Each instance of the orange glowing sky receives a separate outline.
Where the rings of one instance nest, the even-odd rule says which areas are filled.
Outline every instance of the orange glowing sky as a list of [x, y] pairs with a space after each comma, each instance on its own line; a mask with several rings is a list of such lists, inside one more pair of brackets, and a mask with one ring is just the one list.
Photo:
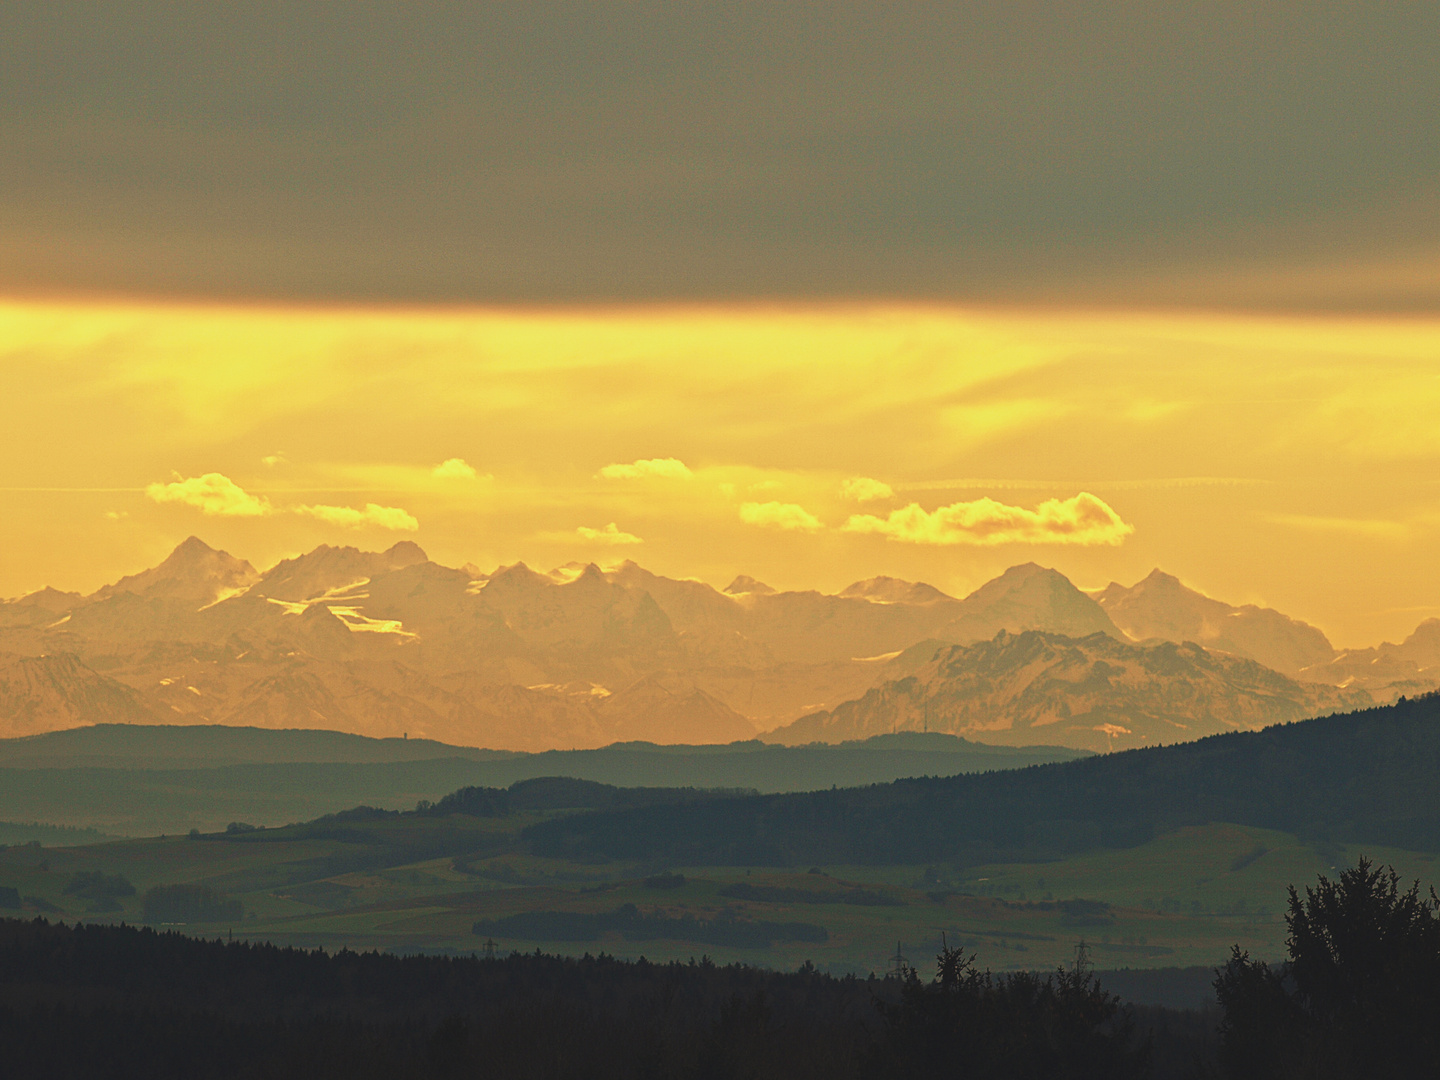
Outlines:
[[1084, 588], [1133, 581], [1158, 565], [1222, 600], [1263, 602], [1321, 626], [1339, 646], [1398, 639], [1440, 608], [1440, 60], [1440, 4], [1147, 3], [737, 4], [593, 0], [350, 6], [292, 0], [281, 20], [263, 6], [53, 0], [0, 20], [0, 531], [0, 596], [49, 585], [85, 591], [156, 561], [191, 532], [262, 566], [322, 542], [379, 546], [410, 536], [447, 564], [633, 559], [659, 572], [724, 583], [741, 571], [782, 587], [834, 588], [889, 573], [962, 594], [1009, 565], [1031, 559], [1060, 568]]
[[409, 537], [448, 565], [634, 560], [658, 572], [724, 583], [743, 572], [779, 587], [835, 590], [856, 579], [888, 573], [963, 594], [1009, 565], [1032, 560], [1059, 568], [1084, 588], [1137, 580], [1156, 565], [1229, 602], [1262, 602], [1320, 625], [1342, 647], [1398, 639], [1440, 607], [1440, 320], [845, 304], [509, 309], [308, 308], [20, 300], [0, 304], [0, 489], [0, 596], [48, 585], [86, 591], [157, 561], [191, 532], [261, 566], [324, 542], [378, 548]]

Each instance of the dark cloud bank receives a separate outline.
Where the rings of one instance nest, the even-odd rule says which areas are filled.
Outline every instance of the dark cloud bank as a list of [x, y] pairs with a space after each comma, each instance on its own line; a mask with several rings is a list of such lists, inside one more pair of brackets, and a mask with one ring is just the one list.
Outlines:
[[0, 289], [446, 301], [858, 296], [1169, 301], [1415, 309], [1440, 307], [1435, 255], [1440, 234], [1440, 4], [1424, 3], [692, 3], [471, 3], [9, 4], [0, 9]]

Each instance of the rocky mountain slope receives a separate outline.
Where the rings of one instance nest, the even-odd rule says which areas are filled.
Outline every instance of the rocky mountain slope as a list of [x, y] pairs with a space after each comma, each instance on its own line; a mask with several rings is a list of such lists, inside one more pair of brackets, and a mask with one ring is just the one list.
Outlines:
[[130, 687], [93, 670], [72, 654], [29, 656], [0, 653], [0, 736], [7, 737], [30, 735], [98, 723], [154, 723], [158, 719], [141, 694]]
[[1099, 633], [1078, 639], [1034, 630], [1015, 635], [1002, 631], [989, 642], [938, 647], [930, 661], [912, 674], [876, 686], [856, 700], [802, 718], [771, 734], [773, 740], [791, 744], [861, 738], [894, 731], [943, 731], [993, 744], [1020, 745], [1043, 742], [1100, 751], [1183, 741], [1231, 730], [1256, 730], [1269, 724], [1370, 704], [1368, 693], [1300, 683], [1250, 660], [1223, 653], [1213, 653], [1193, 643], [1133, 644]]

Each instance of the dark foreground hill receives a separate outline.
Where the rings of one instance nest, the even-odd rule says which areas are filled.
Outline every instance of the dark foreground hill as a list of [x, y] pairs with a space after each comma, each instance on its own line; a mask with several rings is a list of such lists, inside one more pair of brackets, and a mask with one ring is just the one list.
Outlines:
[[531, 848], [540, 854], [654, 860], [680, 865], [902, 864], [948, 862], [959, 865], [1046, 859], [1099, 847], [1131, 847], [1178, 826], [1222, 822], [1280, 830], [1315, 841], [1387, 844], [1424, 852], [1440, 848], [1440, 694], [1394, 705], [1176, 745], [1002, 773], [906, 780], [866, 788], [734, 799], [703, 805], [593, 814], [545, 822], [526, 831]]
[[[664, 964], [514, 954], [505, 959], [451, 958], [301, 950], [196, 939], [120, 926], [73, 926], [0, 919], [0, 1074], [17, 1080], [194, 1076], [222, 1080], [249, 1077], [362, 1080], [459, 1077], [740, 1080], [838, 1080], [918, 1076], [914, 1063], [964, 1052], [967, 1075], [975, 1078], [1109, 1080], [1180, 1075], [1162, 1066], [1212, 1042], [1203, 1016], [1145, 1010], [1136, 1024], [1087, 974], [980, 976], [942, 991], [915, 981], [833, 978], [806, 966], [792, 973], [704, 961]], [[958, 1004], [987, 1036], [980, 1042], [941, 1022]], [[1142, 1047], [1148, 1029], [1154, 1032], [1155, 1050]]]

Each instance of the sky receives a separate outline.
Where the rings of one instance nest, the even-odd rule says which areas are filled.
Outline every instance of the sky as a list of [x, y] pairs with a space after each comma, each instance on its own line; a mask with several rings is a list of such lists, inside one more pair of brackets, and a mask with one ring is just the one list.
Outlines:
[[694, 0], [354, 3], [52, 2], [0, 6], [0, 286], [12, 291], [434, 303], [872, 298], [1433, 310], [1440, 295], [1435, 255], [1440, 232], [1440, 8], [1430, 0], [1217, 2], [771, 2]]
[[960, 595], [1018, 561], [1057, 566], [1085, 588], [1136, 580], [1157, 565], [1231, 602], [1263, 602], [1321, 626], [1340, 646], [1399, 639], [1440, 607], [1440, 163], [1440, 8], [1432, 3], [783, 4], [533, 2], [521, 4], [7, 4], [0, 21], [0, 596], [48, 585], [86, 591], [154, 562], [191, 532], [262, 566], [324, 542], [376, 547], [411, 538], [449, 564], [633, 559], [656, 571], [723, 584], [743, 572], [780, 587], [833, 589], [880, 573], [922, 580]]
[[724, 584], [744, 572], [778, 587], [834, 590], [877, 573], [923, 580], [961, 596], [1010, 565], [1031, 560], [1059, 568], [1084, 588], [1133, 582], [1157, 565], [1230, 602], [1262, 602], [1318, 624], [1343, 645], [1400, 637], [1440, 608], [1440, 364], [1440, 324], [1426, 319], [1017, 310], [883, 305], [396, 310], [26, 301], [0, 306], [0, 360], [9, 392], [0, 399], [0, 460], [3, 464], [0, 593], [13, 595], [47, 584], [86, 591], [157, 561], [189, 533], [263, 566], [326, 542], [376, 549], [410, 538], [447, 565], [635, 561], [658, 572]]

